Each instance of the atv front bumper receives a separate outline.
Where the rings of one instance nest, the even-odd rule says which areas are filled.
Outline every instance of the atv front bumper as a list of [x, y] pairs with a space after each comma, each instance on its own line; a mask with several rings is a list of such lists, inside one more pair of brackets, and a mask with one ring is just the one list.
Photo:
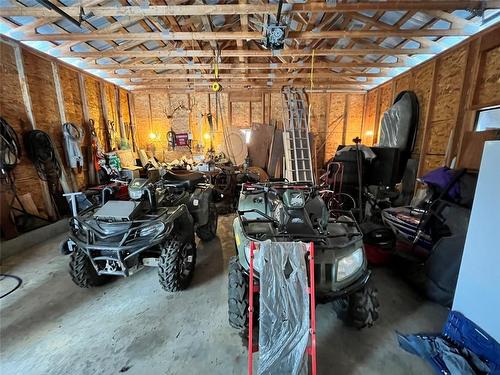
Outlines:
[[164, 237], [151, 241], [142, 241], [133, 245], [106, 244], [89, 244], [79, 240], [71, 235], [67, 242], [67, 247], [73, 251], [80, 249], [86, 253], [98, 275], [109, 275], [122, 276], [126, 277], [137, 271], [138, 263], [135, 258], [145, 251], [164, 242]]

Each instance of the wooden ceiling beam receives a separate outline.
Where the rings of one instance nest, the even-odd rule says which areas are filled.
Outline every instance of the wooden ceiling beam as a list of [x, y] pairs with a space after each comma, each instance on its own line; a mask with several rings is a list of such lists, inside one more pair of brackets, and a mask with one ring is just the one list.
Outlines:
[[[40, 34], [31, 33], [18, 36], [18, 40], [27, 41], [73, 41], [116, 40], [145, 41], [153, 40], [158, 41], [206, 41], [229, 40], [241, 41], [250, 40], [261, 40], [265, 38], [261, 32], [248, 32], [242, 31], [240, 32], [150, 32], [138, 33], [116, 32], [68, 33]], [[466, 36], [471, 34], [462, 28], [443, 30], [436, 29], [400, 30], [389, 27], [390, 26], [383, 30], [343, 30], [316, 32], [288, 32], [287, 39], [305, 40], [322, 39], [355, 38], [372, 38], [399, 37], [406, 38], [432, 36]], [[379, 22], [372, 21], [373, 26], [381, 26]]]
[[[106, 50], [102, 51], [82, 52], [62, 51], [57, 57], [71, 57], [92, 58], [115, 57], [180, 57], [213, 57], [215, 52], [208, 50], [186, 50], [182, 49], [178, 50], [164, 49], [159, 50], [141, 51], [134, 50], [130, 51], [112, 51]], [[434, 54], [432, 49], [418, 48], [414, 49], [406, 48], [373, 48], [341, 49], [319, 49], [314, 51], [316, 56], [329, 56], [333, 55], [340, 56], [355, 56], [371, 54], [376, 55], [403, 55], [426, 54]], [[313, 53], [310, 51], [291, 49], [285, 49], [280, 51], [262, 50], [222, 50], [220, 53], [222, 58], [227, 57], [237, 57], [241, 56], [256, 57], [278, 57], [309, 56]]]
[[[209, 63], [192, 64], [184, 63], [166, 63], [152, 64], [134, 63], [132, 64], [87, 64], [83, 66], [86, 69], [116, 70], [120, 69], [141, 70], [192, 70], [211, 69], [213, 64]], [[297, 69], [311, 69], [311, 65], [298, 63], [237, 63], [233, 64], [223, 63], [218, 66], [219, 70], [235, 70], [258, 69], [262, 70]], [[364, 62], [343, 63], [323, 62], [315, 62], [314, 69], [349, 68], [385, 68], [404, 67], [408, 65], [401, 63]]]
[[[151, 74], [143, 74], [131, 73], [121, 74], [115, 73], [113, 74], [108, 74], [105, 78], [129, 79], [154, 80], [175, 79], [173, 80], [184, 79], [205, 79], [210, 80], [214, 79], [214, 74], [187, 74], [173, 73]], [[308, 73], [285, 74], [267, 73], [252, 73], [250, 74], [219, 74], [219, 78], [222, 80], [227, 79], [287, 79], [310, 78], [310, 74]], [[352, 73], [344, 72], [340, 73], [330, 72], [324, 72], [322, 73], [317, 73], [313, 76], [317, 79], [344, 77], [364, 77], [368, 78], [375, 77], [392, 77], [383, 73]]]
[[[143, 87], [147, 88], [160, 87], [168, 88], [175, 87], [183, 88], [196, 87], [206, 87], [210, 86], [210, 82], [191, 82], [185, 81], [183, 82], [180, 81], [174, 82], [155, 83], [155, 84], [139, 82], [140, 83], [126, 83], [127, 88], [133, 90], [134, 88]], [[288, 81], [283, 80], [279, 81], [274, 81], [270, 84], [260, 82], [253, 84], [249, 82], [227, 82], [222, 85], [224, 89], [238, 87], [243, 88], [247, 88], [259, 85], [262, 87], [267, 87], [288, 85]], [[354, 88], [361, 89], [375, 86], [372, 84], [362, 84], [354, 82], [347, 82], [343, 81], [337, 82], [325, 82], [327, 81], [321, 83], [321, 85], [315, 85], [315, 88], [328, 86], [329, 87], [334, 86], [346, 88]], [[309, 87], [310, 83], [307, 79], [306, 81], [294, 81], [294, 86], [301, 87]]]
[[[368, 25], [380, 28], [382, 32], [386, 31], [386, 35], [377, 36], [377, 38], [383, 38], [395, 36], [413, 40], [417, 42], [424, 47], [434, 47], [436, 52], [442, 50], [442, 46], [438, 43], [425, 38], [425, 36], [437, 36], [439, 37], [452, 35], [445, 33], [449, 30], [442, 30], [438, 29], [433, 31], [440, 31], [444, 34], [424, 35], [429, 29], [423, 29], [412, 30], [416, 33], [412, 35], [396, 34], [401, 31], [400, 26], [404, 24], [407, 20], [411, 18], [414, 12], [409, 12], [404, 16], [393, 26], [358, 13], [352, 15], [353, 18], [363, 22]], [[451, 29], [452, 30], [457, 30], [458, 33], [463, 32], [455, 35], [458, 36], [470, 35], [470, 33], [461, 28]], [[377, 41], [377, 43], [381, 41]]]
[[[326, 3], [285, 4], [283, 8], [287, 14], [314, 12], [326, 13], [339, 12], [357, 12], [365, 10], [385, 11], [412, 10], [424, 11], [429, 10], [436, 10], [477, 9], [500, 8], [500, 0], [469, 0], [455, 1], [437, 0], [435, 1], [400, 1], [341, 3], [332, 4]], [[138, 6], [110, 7], [84, 7], [86, 14], [91, 12], [96, 16], [139, 16], [143, 17], [158, 16], [197, 16], [247, 14], [276, 14], [278, 6], [277, 4], [218, 4], [214, 5], [163, 5], [146, 7]], [[0, 7], [0, 16], [10, 17], [15, 16], [49, 17], [60, 18], [60, 14], [41, 6], [34, 7]], [[80, 7], [60, 7], [71, 16], [78, 17], [80, 13]]]

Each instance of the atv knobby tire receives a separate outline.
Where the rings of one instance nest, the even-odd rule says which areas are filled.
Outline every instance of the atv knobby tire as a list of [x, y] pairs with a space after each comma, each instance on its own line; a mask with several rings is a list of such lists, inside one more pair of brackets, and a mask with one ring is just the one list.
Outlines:
[[208, 218], [208, 222], [204, 225], [197, 228], [196, 231], [197, 236], [204, 242], [209, 241], [216, 237], [218, 222], [218, 214], [216, 206], [214, 203], [210, 203], [209, 207]]
[[235, 256], [230, 259], [229, 265], [228, 286], [228, 301], [229, 323], [231, 327], [241, 330], [246, 330], [248, 327], [248, 310], [249, 306], [248, 293], [248, 281], [243, 272], [242, 266], [239, 262], [238, 257]]
[[377, 290], [368, 286], [366, 286], [347, 297], [345, 297], [339, 301], [334, 301], [334, 307], [337, 313], [337, 316], [347, 324], [356, 328], [361, 329], [365, 327], [371, 327], [378, 318], [379, 316], [378, 312], [379, 306], [377, 295]]
[[184, 243], [174, 240], [168, 242], [163, 245], [160, 257], [158, 259], [158, 273], [160, 285], [168, 292], [177, 292], [186, 289], [189, 285], [193, 277], [196, 260], [196, 247], [193, 242]]
[[112, 278], [108, 275], [98, 275], [89, 258], [85, 252], [80, 249], [78, 249], [72, 252], [69, 265], [69, 273], [71, 277], [73, 282], [78, 286], [82, 288], [89, 288], [98, 286], [102, 285], [107, 282]]

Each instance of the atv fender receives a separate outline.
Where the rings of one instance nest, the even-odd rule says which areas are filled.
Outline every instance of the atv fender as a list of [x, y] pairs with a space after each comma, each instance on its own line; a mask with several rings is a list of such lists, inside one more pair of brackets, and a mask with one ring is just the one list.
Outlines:
[[169, 207], [167, 210], [167, 216], [164, 223], [173, 223], [174, 227], [170, 233], [174, 233], [181, 241], [192, 241], [194, 236], [194, 221], [186, 205], [182, 204], [176, 207]]
[[188, 207], [190, 212], [193, 217], [194, 221], [198, 226], [202, 226], [207, 224], [209, 220], [209, 207], [213, 197], [213, 189], [210, 185], [202, 186], [199, 185], [191, 195], [188, 203]]

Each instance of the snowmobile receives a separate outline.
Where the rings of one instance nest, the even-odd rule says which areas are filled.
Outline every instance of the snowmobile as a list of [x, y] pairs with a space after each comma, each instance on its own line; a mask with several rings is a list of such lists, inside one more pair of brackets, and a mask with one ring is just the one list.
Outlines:
[[[378, 303], [376, 291], [368, 285], [370, 276], [364, 251], [361, 231], [352, 214], [345, 211], [329, 211], [321, 197], [319, 187], [304, 183], [270, 182], [243, 185], [239, 200], [237, 216], [233, 223], [236, 251], [237, 255], [230, 260], [229, 269], [229, 291], [228, 295], [229, 315], [229, 323], [234, 328], [246, 331], [248, 323], [248, 280], [250, 252], [250, 241], [255, 242], [257, 247], [265, 240], [284, 242], [296, 241], [313, 242], [315, 247], [315, 266], [316, 298], [319, 303], [334, 302], [334, 307], [339, 318], [358, 328], [372, 325], [378, 317]], [[259, 278], [259, 271], [254, 265], [255, 275]]]
[[195, 232], [204, 241], [208, 241], [216, 237], [217, 223], [217, 214], [212, 199], [213, 186], [206, 183], [203, 174], [194, 174], [179, 176], [168, 172], [160, 180], [158, 171], [150, 171], [148, 178], [136, 178], [128, 185], [129, 201], [107, 200], [108, 194], [103, 193], [102, 204], [92, 206], [70, 219], [69, 239], [63, 245], [63, 252], [71, 254], [70, 265], [70, 274], [74, 283], [80, 287], [85, 288], [101, 285], [115, 276], [130, 276], [146, 266], [157, 266], [159, 281], [165, 291], [175, 292], [186, 288], [192, 279], [196, 261]]

